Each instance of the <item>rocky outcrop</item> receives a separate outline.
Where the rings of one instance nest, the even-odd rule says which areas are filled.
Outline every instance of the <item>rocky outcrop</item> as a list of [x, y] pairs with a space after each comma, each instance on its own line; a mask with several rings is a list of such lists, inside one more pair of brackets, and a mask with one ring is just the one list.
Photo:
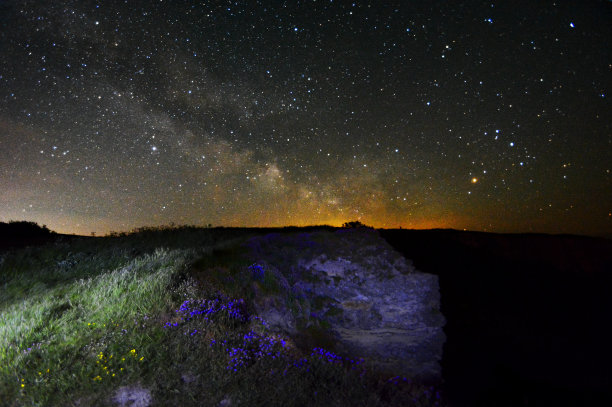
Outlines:
[[313, 328], [322, 329], [334, 340], [335, 350], [357, 357], [362, 357], [382, 371], [423, 379], [437, 379], [441, 377], [440, 361], [445, 338], [442, 328], [445, 322], [440, 310], [440, 300], [437, 276], [416, 271], [411, 263], [390, 247], [375, 231], [366, 229], [342, 229], [336, 232], [315, 232], [296, 235], [269, 235], [253, 239], [250, 243], [252, 254], [257, 260], [257, 266], [264, 270], [262, 281], [256, 285], [255, 308], [259, 316], [266, 320], [270, 328], [295, 337]]

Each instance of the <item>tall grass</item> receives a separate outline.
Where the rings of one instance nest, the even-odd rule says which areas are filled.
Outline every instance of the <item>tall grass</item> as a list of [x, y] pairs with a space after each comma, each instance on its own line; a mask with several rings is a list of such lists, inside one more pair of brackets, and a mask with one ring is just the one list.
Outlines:
[[[72, 272], [72, 278], [61, 280], [52, 285], [34, 282], [32, 273], [24, 272], [23, 277], [15, 275], [5, 285], [0, 318], [0, 389], [4, 402], [11, 399], [36, 404], [52, 401], [54, 396], [79, 387], [75, 381], [85, 382], [91, 368], [89, 361], [92, 354], [99, 350], [108, 352], [107, 348], [118, 347], [107, 340], [118, 327], [133, 327], [135, 322], [145, 316], [158, 314], [170, 308], [171, 304], [177, 300], [169, 289], [172, 284], [172, 279], [183, 271], [189, 259], [196, 255], [192, 250], [158, 250], [152, 254], [148, 254], [126, 261], [125, 256], [119, 252], [115, 257], [115, 263], [125, 263], [111, 271], [107, 271], [103, 268], [97, 273], [85, 265], [76, 272]], [[146, 347], [147, 337], [134, 332], [127, 347]]]

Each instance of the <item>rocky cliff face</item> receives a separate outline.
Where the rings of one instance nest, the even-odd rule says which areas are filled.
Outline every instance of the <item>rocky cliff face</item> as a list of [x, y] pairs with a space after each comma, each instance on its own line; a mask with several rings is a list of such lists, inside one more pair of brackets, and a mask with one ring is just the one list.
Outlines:
[[437, 276], [419, 272], [403, 257], [392, 249], [375, 231], [367, 229], [343, 229], [336, 232], [316, 232], [293, 235], [272, 234], [251, 240], [250, 245], [262, 280], [255, 285], [256, 298], [254, 302], [257, 314], [268, 322], [270, 327], [298, 339], [310, 336], [324, 340], [325, 344], [354, 357], [362, 357], [381, 371], [423, 379], [437, 379], [441, 377], [440, 361], [445, 338], [442, 328], [446, 321], [440, 312], [440, 296]]

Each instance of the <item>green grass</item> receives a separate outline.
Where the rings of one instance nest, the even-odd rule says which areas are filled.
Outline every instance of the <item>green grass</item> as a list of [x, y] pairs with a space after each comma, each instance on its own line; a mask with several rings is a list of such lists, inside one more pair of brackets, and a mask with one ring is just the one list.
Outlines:
[[[279, 345], [281, 338], [273, 335], [256, 320], [246, 321], [233, 317], [228, 308], [211, 314], [209, 320], [199, 316], [185, 319], [177, 310], [186, 301], [217, 300], [220, 305], [233, 299], [243, 299], [237, 306], [246, 315], [251, 311], [252, 283], [259, 284], [271, 292], [279, 289], [274, 280], [255, 281], [248, 271], [249, 262], [242, 244], [248, 236], [243, 232], [187, 229], [147, 230], [135, 235], [56, 242], [40, 247], [15, 250], [1, 255], [0, 272], [0, 406], [64, 406], [113, 405], [112, 398], [120, 386], [140, 386], [151, 391], [152, 405], [216, 406], [226, 398], [234, 405], [434, 405], [436, 399], [431, 389], [401, 380], [389, 381], [346, 361], [329, 363], [294, 347], [288, 337], [286, 348]], [[261, 343], [271, 340], [275, 343], [273, 356], [261, 356], [257, 343], [244, 339], [254, 329]], [[233, 363], [227, 349], [241, 349], [245, 357], [237, 369], [227, 368]], [[298, 366], [303, 357], [309, 361]]]

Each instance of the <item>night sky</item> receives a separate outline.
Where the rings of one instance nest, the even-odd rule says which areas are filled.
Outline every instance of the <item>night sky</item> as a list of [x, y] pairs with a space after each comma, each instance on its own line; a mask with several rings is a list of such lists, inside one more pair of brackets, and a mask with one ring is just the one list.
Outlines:
[[612, 2], [604, 0], [560, 1], [328, 1], [5, 1], [0, 1], [0, 221], [31, 220], [62, 233], [101, 234], [147, 225], [176, 224], [231, 226], [339, 225], [354, 219], [376, 227], [449, 228], [501, 232], [612, 234]]

